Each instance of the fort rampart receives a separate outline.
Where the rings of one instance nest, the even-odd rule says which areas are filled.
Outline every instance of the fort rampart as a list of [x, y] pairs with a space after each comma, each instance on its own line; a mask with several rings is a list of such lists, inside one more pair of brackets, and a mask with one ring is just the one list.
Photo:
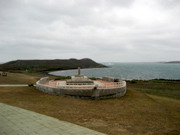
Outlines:
[[[46, 93], [61, 96], [67, 96], [76, 98], [89, 99], [99, 99], [114, 98], [121, 97], [125, 95], [126, 91], [126, 83], [125, 81], [121, 81], [118, 83], [118, 87], [112, 87], [114, 88], [108, 87], [99, 87], [97, 86], [89, 88], [86, 87], [82, 88], [83, 87], [82, 85], [80, 89], [77, 88], [79, 87], [61, 87], [57, 86], [45, 85], [46, 82], [49, 82], [49, 78], [47, 77], [43, 77], [45, 78], [42, 78], [38, 81], [36, 83], [36, 88], [41, 91]], [[112, 83], [113, 85], [117, 85], [117, 83], [115, 84]]]

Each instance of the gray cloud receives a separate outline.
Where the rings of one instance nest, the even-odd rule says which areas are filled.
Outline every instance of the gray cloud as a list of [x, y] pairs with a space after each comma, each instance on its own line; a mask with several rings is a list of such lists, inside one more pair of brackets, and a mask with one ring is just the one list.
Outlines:
[[0, 60], [1, 62], [17, 59], [54, 59], [74, 58], [81, 58], [88, 57], [100, 62], [105, 61], [118, 61], [122, 62], [137, 61], [158, 61], [179, 60], [180, 56], [180, 21], [179, 17], [180, 11], [180, 1], [178, 0], [127, 0], [48, 0], [0, 0]]

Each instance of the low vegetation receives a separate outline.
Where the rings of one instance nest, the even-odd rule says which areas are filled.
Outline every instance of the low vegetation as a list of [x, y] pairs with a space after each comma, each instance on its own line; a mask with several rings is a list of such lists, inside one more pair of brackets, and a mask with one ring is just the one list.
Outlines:
[[[127, 93], [124, 97], [115, 99], [101, 100], [87, 100], [75, 99], [67, 97], [63, 97], [50, 95], [39, 91], [32, 87], [0, 87], [0, 102], [8, 104], [37, 112], [43, 114], [47, 115], [66, 121], [70, 122], [96, 130], [111, 135], [117, 135], [121, 134], [130, 135], [138, 134], [142, 135], [146, 134], [155, 135], [176, 135], [180, 134], [180, 101], [178, 95], [180, 88], [179, 82], [173, 81], [165, 81], [154, 80], [150, 81], [140, 81], [128, 82], [128, 89]], [[9, 73], [7, 77], [1, 77], [0, 82], [7, 83], [19, 83], [36, 82], [42, 75], [38, 74], [29, 74]], [[167, 93], [163, 95], [163, 90], [167, 91]], [[167, 95], [168, 92], [171, 96]]]
[[57, 77], [53, 80], [62, 80], [71, 79], [71, 77], [69, 76], [59, 76], [61, 77]]
[[158, 80], [151, 80], [147, 81], [137, 80], [128, 81], [128, 87], [141, 92], [150, 94], [159, 96], [163, 96], [173, 98], [180, 99], [180, 80], [165, 80], [162, 79]]

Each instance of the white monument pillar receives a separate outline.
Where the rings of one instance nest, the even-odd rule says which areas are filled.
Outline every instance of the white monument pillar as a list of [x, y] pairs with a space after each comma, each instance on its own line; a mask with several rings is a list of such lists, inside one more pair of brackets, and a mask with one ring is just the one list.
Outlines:
[[78, 75], [80, 75], [80, 67], [78, 67]]

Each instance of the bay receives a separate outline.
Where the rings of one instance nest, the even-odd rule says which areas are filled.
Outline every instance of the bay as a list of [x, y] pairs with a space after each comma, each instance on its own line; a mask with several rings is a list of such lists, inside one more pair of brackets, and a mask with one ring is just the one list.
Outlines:
[[[109, 76], [122, 79], [129, 80], [135, 79], [140, 80], [162, 79], [166, 79], [179, 80], [180, 78], [180, 64], [159, 63], [116, 63], [115, 63], [107, 62], [109, 63], [101, 63], [110, 67], [106, 68], [97, 68], [85, 69], [81, 69], [81, 73], [89, 77], [96, 77]], [[61, 71], [57, 71], [51, 72], [48, 74], [59, 76], [71, 76], [77, 74], [77, 70], [65, 70]]]

